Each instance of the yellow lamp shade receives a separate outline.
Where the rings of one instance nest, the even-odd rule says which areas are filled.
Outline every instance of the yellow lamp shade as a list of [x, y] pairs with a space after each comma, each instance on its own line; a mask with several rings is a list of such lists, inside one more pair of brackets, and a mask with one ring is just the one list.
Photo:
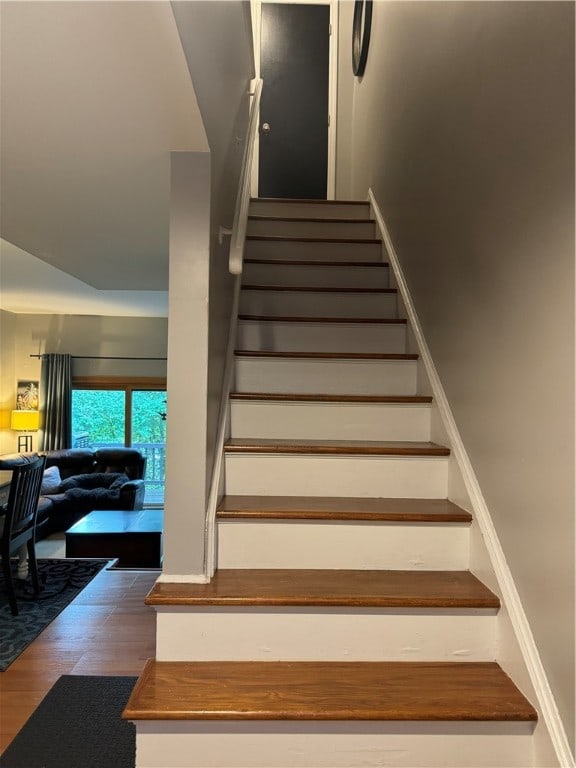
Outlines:
[[38, 431], [39, 427], [39, 411], [21, 410], [13, 410], [11, 413], [11, 429], [16, 431], [29, 432]]

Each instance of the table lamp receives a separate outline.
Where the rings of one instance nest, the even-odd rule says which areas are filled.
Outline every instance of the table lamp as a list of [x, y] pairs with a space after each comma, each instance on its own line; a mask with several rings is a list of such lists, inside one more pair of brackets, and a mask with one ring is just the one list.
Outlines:
[[[38, 432], [39, 424], [39, 411], [23, 410], [13, 410], [11, 413], [11, 429], [21, 433]], [[31, 452], [33, 449], [33, 439], [31, 434], [20, 434], [18, 437], [18, 452]]]

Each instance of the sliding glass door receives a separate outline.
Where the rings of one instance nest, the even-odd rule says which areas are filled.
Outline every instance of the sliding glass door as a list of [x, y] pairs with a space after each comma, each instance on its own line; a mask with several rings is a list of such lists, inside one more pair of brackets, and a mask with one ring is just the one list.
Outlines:
[[142, 452], [147, 458], [145, 481], [146, 485], [145, 505], [162, 505], [164, 500], [165, 472], [166, 402], [166, 389], [145, 386], [139, 381], [102, 383], [88, 380], [73, 385], [72, 402], [72, 447], [84, 447], [92, 449], [103, 447], [130, 446]]
[[165, 474], [166, 406], [166, 392], [157, 390], [133, 390], [131, 406], [131, 445], [139, 450], [147, 457], [146, 472], [146, 495], [145, 499], [148, 504], [162, 504], [164, 500]]

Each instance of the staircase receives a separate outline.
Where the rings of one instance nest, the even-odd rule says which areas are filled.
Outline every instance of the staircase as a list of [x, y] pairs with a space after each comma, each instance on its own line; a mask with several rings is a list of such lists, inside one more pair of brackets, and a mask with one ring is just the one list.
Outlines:
[[449, 448], [430, 441], [431, 398], [418, 393], [416, 354], [408, 353], [406, 321], [398, 315], [398, 305], [367, 203], [252, 201], [239, 314], [234, 391], [230, 395], [231, 436], [225, 446], [225, 494], [218, 509], [218, 570], [210, 584], [157, 583], [146, 601], [157, 609], [157, 659], [149, 661], [123, 715], [137, 724], [137, 765], [141, 768], [357, 768], [361, 766], [523, 768], [533, 765], [532, 738], [537, 713], [496, 662], [498, 597], [467, 570], [470, 514], [447, 499]]

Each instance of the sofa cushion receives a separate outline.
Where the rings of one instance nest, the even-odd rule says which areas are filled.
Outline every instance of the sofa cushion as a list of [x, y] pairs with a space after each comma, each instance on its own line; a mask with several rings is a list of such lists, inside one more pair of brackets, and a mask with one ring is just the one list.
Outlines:
[[66, 490], [65, 495], [67, 499], [89, 499], [93, 500], [96, 505], [99, 500], [106, 499], [119, 499], [119, 491], [101, 487], [99, 488], [88, 489], [77, 487]]
[[63, 449], [59, 450], [41, 452], [47, 457], [46, 467], [56, 465], [59, 467], [60, 473], [63, 479], [76, 475], [93, 472], [94, 470], [94, 454], [92, 451], [83, 449]]
[[53, 506], [53, 502], [51, 498], [41, 495], [39, 498], [38, 507], [37, 523], [43, 522], [48, 516]]
[[120, 473], [96, 473], [91, 473], [75, 475], [63, 481], [60, 485], [60, 492], [66, 492], [72, 489], [95, 490], [102, 488], [107, 489], [116, 481], [121, 478], [126, 478], [126, 476]]
[[60, 490], [61, 478], [59, 468], [55, 465], [45, 469], [41, 487], [41, 494], [45, 495], [48, 494], [55, 494]]
[[94, 471], [98, 472], [115, 473], [124, 473], [131, 479], [139, 479], [143, 478], [145, 470], [146, 459], [138, 450], [130, 448], [102, 448], [94, 451]]
[[128, 476], [122, 473], [118, 473], [116, 478], [109, 486], [109, 490], [119, 490], [125, 483], [129, 482]]

